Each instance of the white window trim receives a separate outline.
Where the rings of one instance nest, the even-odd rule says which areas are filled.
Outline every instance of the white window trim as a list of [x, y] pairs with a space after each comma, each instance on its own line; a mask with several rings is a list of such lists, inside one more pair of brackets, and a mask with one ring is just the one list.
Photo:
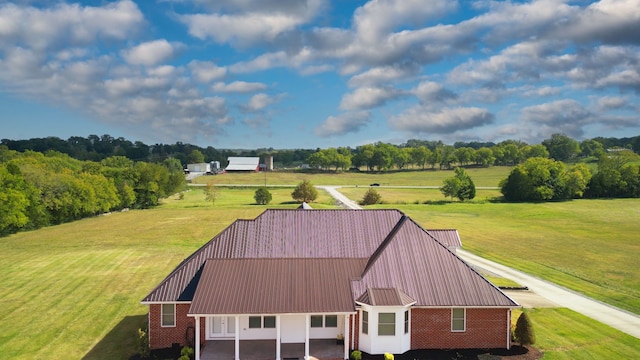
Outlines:
[[[466, 308], [452, 308], [451, 311], [451, 332], [466, 332]], [[463, 324], [463, 329], [454, 329], [454, 310], [458, 310], [456, 309], [462, 309], [463, 311], [463, 318], [462, 316]]]
[[[176, 327], [176, 304], [161, 304], [161, 309], [160, 307], [161, 313], [160, 320], [161, 326], [162, 327], [167, 327], [165, 328], [172, 327]], [[171, 325], [165, 325], [164, 321], [165, 317], [164, 308], [165, 305], [169, 305], [173, 306], [173, 324]]]
[[[249, 324], [248, 328], [253, 329], [275, 329], [277, 326], [277, 321], [276, 316], [267, 315], [263, 316], [258, 315], [252, 316], [254, 315], [250, 316], [249, 317]], [[274, 324], [274, 326], [270, 327], [266, 327], [265, 324], [265, 318], [269, 318], [267, 317], [272, 317], [275, 319]], [[259, 318], [260, 320], [260, 326], [258, 327], [254, 327], [250, 326], [250, 319], [252, 318]]]
[[[361, 332], [364, 334], [369, 335], [369, 323], [370, 325], [369, 316], [369, 312], [366, 310], [362, 310], [361, 323]], [[365, 312], [366, 314], [367, 320], [365, 321]], [[365, 328], [365, 324], [366, 322], [366, 330]]]

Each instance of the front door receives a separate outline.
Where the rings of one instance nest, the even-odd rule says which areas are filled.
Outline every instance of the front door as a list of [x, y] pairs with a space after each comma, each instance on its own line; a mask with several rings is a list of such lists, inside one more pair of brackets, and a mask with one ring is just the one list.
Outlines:
[[207, 334], [209, 339], [218, 338], [230, 338], [235, 337], [236, 330], [235, 327], [235, 317], [228, 316], [214, 316], [212, 317], [208, 317], [207, 320], [208, 333]]

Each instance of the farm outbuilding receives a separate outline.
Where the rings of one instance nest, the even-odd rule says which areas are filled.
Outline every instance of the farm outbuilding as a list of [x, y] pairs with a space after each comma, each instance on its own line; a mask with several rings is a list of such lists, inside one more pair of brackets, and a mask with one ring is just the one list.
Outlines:
[[231, 171], [259, 171], [259, 165], [260, 157], [228, 157], [229, 162], [225, 170], [226, 172]]

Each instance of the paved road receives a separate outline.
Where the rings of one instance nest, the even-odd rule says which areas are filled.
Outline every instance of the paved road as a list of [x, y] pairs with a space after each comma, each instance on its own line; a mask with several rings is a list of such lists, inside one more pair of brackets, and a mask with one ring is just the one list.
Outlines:
[[[515, 281], [541, 296], [561, 306], [565, 307], [601, 322], [635, 337], [640, 339], [640, 316], [628, 312], [587, 297], [546, 281], [475, 255], [460, 249], [456, 252], [463, 260], [472, 265], [482, 268], [499, 276]], [[338, 191], [339, 186], [316, 186], [326, 191], [333, 197], [347, 207], [353, 209], [361, 209], [361, 207]]]

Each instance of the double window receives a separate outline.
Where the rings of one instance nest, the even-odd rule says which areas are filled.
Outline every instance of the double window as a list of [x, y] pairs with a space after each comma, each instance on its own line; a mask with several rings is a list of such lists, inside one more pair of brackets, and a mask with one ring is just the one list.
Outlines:
[[310, 321], [311, 319], [311, 327], [314, 328], [336, 328], [337, 326], [337, 315], [312, 315]]
[[255, 329], [264, 328], [275, 328], [276, 326], [276, 317], [274, 316], [250, 316], [249, 319], [249, 328]]
[[453, 308], [452, 310], [452, 314], [451, 331], [454, 332], [464, 332], [466, 329], [466, 312], [464, 308]]
[[404, 314], [404, 332], [405, 334], [409, 333], [409, 311], [405, 311]]
[[162, 304], [161, 307], [161, 326], [164, 327], [175, 327], [176, 325], [176, 309], [175, 304]]

